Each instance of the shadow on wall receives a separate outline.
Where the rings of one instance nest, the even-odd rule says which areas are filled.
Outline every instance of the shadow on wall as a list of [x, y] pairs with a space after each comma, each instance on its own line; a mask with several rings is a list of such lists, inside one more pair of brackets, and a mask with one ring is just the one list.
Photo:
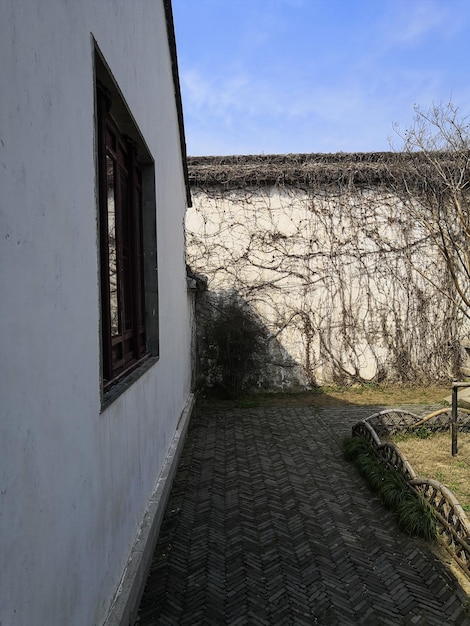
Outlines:
[[206, 291], [199, 294], [196, 305], [197, 335], [196, 366], [196, 385], [199, 390], [231, 397], [235, 397], [245, 390], [287, 390], [292, 391], [312, 387], [315, 383], [307, 378], [304, 370], [274, 336], [249, 304], [235, 290], [219, 291]]
[[[350, 187], [347, 183], [348, 172], [357, 170], [338, 165], [332, 184], [308, 185], [305, 189], [283, 183], [268, 185], [247, 182], [238, 162], [228, 168], [215, 157], [211, 165], [193, 166], [193, 181], [200, 175], [214, 176], [215, 185], [192, 186], [193, 207], [186, 215], [187, 259], [193, 270], [206, 274], [210, 300], [217, 308], [221, 291], [239, 293], [259, 318], [267, 333], [266, 361], [285, 365], [262, 369], [257, 383], [281, 390], [291, 388], [285, 376], [302, 388], [328, 384], [401, 383], [427, 383], [460, 378], [463, 354], [460, 343], [470, 332], [464, 312], [459, 309], [448, 270], [437, 250], [391, 189], [374, 181], [371, 187]], [[259, 172], [253, 163], [244, 163], [250, 172]], [[285, 171], [284, 164], [271, 170], [280, 175]]]

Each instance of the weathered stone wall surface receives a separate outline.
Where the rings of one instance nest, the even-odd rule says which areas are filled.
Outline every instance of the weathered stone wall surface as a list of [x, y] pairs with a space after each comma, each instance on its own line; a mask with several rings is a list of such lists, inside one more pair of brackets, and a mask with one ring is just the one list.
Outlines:
[[[451, 287], [444, 265], [422, 231], [411, 219], [396, 197], [382, 185], [301, 186], [280, 184], [227, 186], [221, 183], [199, 186], [193, 171], [193, 207], [187, 212], [186, 225], [188, 262], [193, 270], [208, 277], [208, 291], [200, 303], [199, 326], [204, 327], [222, 301], [234, 296], [249, 307], [264, 330], [264, 352], [259, 355], [258, 386], [285, 389], [327, 383], [396, 381], [401, 382], [446, 379], [458, 373], [460, 365], [460, 340], [468, 331], [463, 315], [441, 292]], [[215, 376], [207, 360], [205, 376]], [[205, 356], [207, 345], [202, 345], [199, 353]], [[204, 333], [204, 342], [210, 342], [210, 334]]]

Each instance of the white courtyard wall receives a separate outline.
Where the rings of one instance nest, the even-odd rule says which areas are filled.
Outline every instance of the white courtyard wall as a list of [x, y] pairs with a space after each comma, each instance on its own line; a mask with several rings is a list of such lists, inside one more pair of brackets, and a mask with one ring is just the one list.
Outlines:
[[448, 278], [439, 256], [396, 198], [383, 188], [301, 190], [286, 186], [256, 187], [247, 185], [245, 189], [193, 188], [193, 208], [188, 212], [186, 222], [189, 263], [194, 270], [208, 277], [207, 301], [235, 294], [247, 303], [267, 332], [267, 353], [260, 361], [258, 386], [269, 388], [307, 387], [315, 384], [388, 381], [411, 382], [450, 378], [458, 368], [460, 356], [459, 342], [469, 331], [461, 312], [439, 292]]

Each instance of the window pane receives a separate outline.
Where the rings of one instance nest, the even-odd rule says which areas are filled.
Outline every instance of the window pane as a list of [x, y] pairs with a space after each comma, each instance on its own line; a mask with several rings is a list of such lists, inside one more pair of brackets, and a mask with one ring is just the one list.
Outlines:
[[122, 231], [121, 236], [122, 246], [121, 250], [122, 258], [122, 267], [124, 318], [124, 329], [128, 330], [132, 329], [132, 308], [133, 298], [131, 246], [132, 228], [131, 217], [131, 213], [129, 209], [129, 190], [127, 177], [121, 172], [120, 182], [121, 186], [121, 209]]
[[142, 215], [142, 198], [140, 188], [136, 192], [136, 204], [135, 208], [136, 222], [136, 232], [137, 258], [140, 282], [139, 305], [139, 322], [142, 327], [145, 323], [145, 297], [144, 299], [145, 291], [144, 277], [143, 242]]
[[116, 231], [115, 183], [115, 162], [108, 154], [106, 157], [107, 181], [107, 212], [108, 234], [109, 276], [110, 306], [110, 319], [111, 335], [114, 336], [120, 333], [118, 294], [117, 250]]

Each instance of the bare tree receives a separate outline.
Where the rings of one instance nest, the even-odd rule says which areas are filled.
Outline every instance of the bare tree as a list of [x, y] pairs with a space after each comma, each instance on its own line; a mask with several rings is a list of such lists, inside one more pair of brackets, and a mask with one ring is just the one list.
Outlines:
[[470, 124], [467, 118], [461, 116], [457, 107], [449, 103], [433, 106], [425, 111], [416, 106], [413, 125], [402, 134], [394, 128], [402, 144], [398, 149], [400, 167], [394, 167], [390, 174], [394, 189], [417, 226], [440, 257], [444, 260], [449, 280], [439, 284], [435, 280], [436, 273], [430, 270], [438, 261], [430, 255], [427, 263], [415, 269], [434, 285], [441, 294], [455, 302], [466, 316], [470, 318], [470, 140]]

